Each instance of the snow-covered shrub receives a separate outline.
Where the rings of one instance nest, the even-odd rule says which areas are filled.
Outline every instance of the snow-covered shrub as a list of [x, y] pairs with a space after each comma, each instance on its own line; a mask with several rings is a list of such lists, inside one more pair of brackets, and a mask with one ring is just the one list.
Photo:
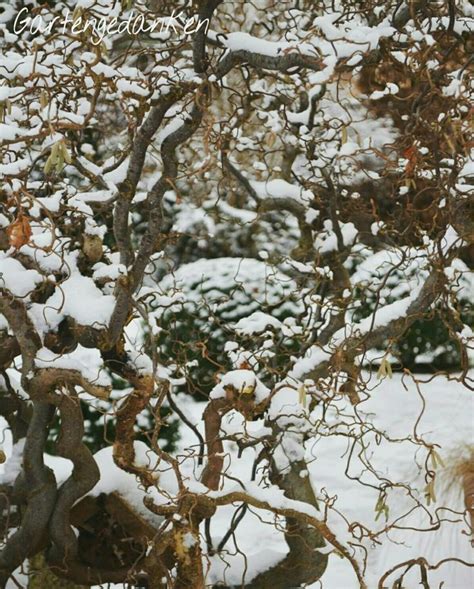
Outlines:
[[[154, 316], [158, 333], [156, 341], [163, 358], [172, 357], [186, 377], [185, 389], [204, 399], [216, 381], [218, 374], [232, 367], [226, 352], [232, 351], [229, 347], [229, 340], [247, 339], [256, 332], [242, 333], [242, 322], [246, 319], [257, 316], [268, 317], [268, 323], [264, 323], [256, 333], [262, 333], [287, 319], [297, 319], [304, 309], [299, 299], [295, 282], [276, 268], [262, 261], [249, 258], [224, 258], [202, 259], [179, 266], [175, 272], [171, 272], [158, 283], [159, 301], [165, 297], [165, 303], [173, 299], [179, 301], [167, 307], [157, 307]], [[247, 346], [248, 353], [240, 362], [257, 362], [258, 342], [253, 346]]]

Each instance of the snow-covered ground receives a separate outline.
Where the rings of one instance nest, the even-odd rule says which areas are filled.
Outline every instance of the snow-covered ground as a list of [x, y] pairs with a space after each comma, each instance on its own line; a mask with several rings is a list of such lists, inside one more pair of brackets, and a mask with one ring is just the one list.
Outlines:
[[[382, 545], [375, 545], [369, 554], [366, 576], [369, 588], [376, 587], [382, 574], [395, 565], [416, 557], [425, 556], [431, 565], [445, 558], [457, 557], [474, 564], [474, 553], [468, 533], [468, 526], [462, 517], [441, 509], [447, 507], [459, 512], [464, 512], [464, 499], [459, 481], [453, 483], [449, 466], [467, 451], [467, 445], [474, 443], [474, 400], [472, 392], [457, 383], [448, 382], [443, 376], [421, 386], [423, 400], [410, 378], [404, 379], [405, 388], [399, 375], [394, 375], [393, 379], [386, 379], [372, 391], [370, 397], [360, 405], [360, 411], [373, 415], [373, 424], [392, 438], [412, 437], [414, 432], [427, 443], [439, 444], [439, 453], [444, 460], [445, 468], [439, 467], [436, 482], [437, 501], [424, 511], [420, 507], [398, 522], [398, 526], [411, 529], [400, 529], [378, 537]], [[349, 445], [343, 437], [330, 437], [313, 442], [313, 453], [316, 458], [309, 469], [316, 489], [326, 488], [330, 496], [337, 495], [336, 507], [351, 522], [358, 522], [373, 530], [382, 529], [385, 524], [383, 515], [376, 523], [374, 510], [378, 497], [378, 491], [345, 477], [346, 467], [350, 476], [360, 476], [364, 483], [374, 482], [374, 478], [364, 471], [361, 462], [352, 457], [349, 461]], [[367, 454], [378, 475], [394, 481], [409, 483], [420, 491], [420, 498], [423, 504], [423, 490], [425, 486], [423, 465], [427, 452], [409, 442], [397, 443], [382, 442], [378, 446], [373, 439]], [[465, 589], [474, 586], [474, 568], [448, 563], [438, 570], [429, 572], [430, 587], [442, 587], [446, 589]], [[327, 589], [350, 589], [358, 586], [348, 563], [332, 555], [321, 585]], [[416, 506], [404, 491], [389, 494], [387, 502], [390, 508], [389, 523]], [[409, 589], [421, 586], [419, 569], [415, 568], [411, 574], [405, 577], [403, 586]], [[438, 518], [444, 521], [436, 532], [415, 531], [433, 527]], [[392, 575], [386, 585], [391, 587], [397, 577]], [[343, 532], [346, 527], [341, 520], [339, 526]], [[398, 570], [398, 576], [403, 572], [403, 568]]]
[[[457, 558], [472, 563], [471, 568], [452, 561], [429, 573], [430, 586], [446, 589], [465, 589], [474, 586], [474, 553], [468, 533], [468, 525], [461, 514], [464, 510], [464, 500], [459, 481], [453, 482], [450, 465], [468, 451], [467, 446], [474, 443], [474, 398], [472, 392], [458, 383], [440, 377], [420, 385], [421, 396], [414, 382], [395, 373], [393, 378], [378, 382], [375, 376], [367, 383], [371, 394], [358, 407], [359, 415], [368, 414], [375, 428], [388, 434], [391, 439], [413, 438], [414, 433], [425, 442], [440, 445], [437, 449], [446, 467], [438, 466], [435, 487], [437, 500], [428, 507], [424, 498], [424, 464], [427, 453], [423, 446], [407, 441], [395, 443], [368, 433], [363, 438], [371, 444], [365, 453], [379, 478], [409, 484], [424, 507], [420, 509], [403, 488], [388, 493], [388, 524], [411, 510], [411, 514], [397, 522], [398, 529], [377, 537], [378, 544], [364, 544], [368, 549], [366, 579], [369, 588], [376, 588], [382, 574], [395, 565], [423, 555], [431, 565], [445, 558]], [[310, 474], [314, 488], [320, 494], [336, 497], [329, 519], [331, 528], [343, 539], [349, 538], [348, 524], [357, 522], [376, 532], [382, 530], [386, 524], [384, 515], [375, 521], [379, 491], [367, 484], [378, 485], [376, 477], [368, 471], [357, 457], [360, 447], [353, 449], [347, 436], [342, 433], [312, 440], [307, 444], [307, 455], [310, 460]], [[229, 552], [223, 557], [213, 557], [209, 577], [210, 582], [225, 578], [227, 583], [240, 585], [243, 573], [249, 581], [250, 571], [256, 574], [282, 558], [286, 550], [283, 534], [272, 528], [273, 516], [251, 508], [235, 533], [235, 543], [232, 539], [225, 545]], [[311, 587], [329, 589], [351, 589], [359, 586], [349, 563], [332, 553], [325, 575]], [[216, 546], [225, 533], [237, 506], [220, 508], [212, 523], [212, 535]], [[232, 475], [248, 481], [256, 451], [247, 448], [237, 460], [229, 443], [227, 449], [238, 463], [232, 470]], [[341, 400], [334, 403], [334, 410], [326, 415], [326, 420], [349, 422], [354, 413], [348, 403]], [[201, 413], [204, 406], [195, 404], [183, 395], [179, 399], [181, 406], [194, 423], [202, 428]], [[414, 589], [420, 586], [419, 567], [404, 578], [404, 588]], [[187, 428], [182, 428], [181, 449], [197, 443], [194, 434]], [[415, 530], [434, 528], [437, 520], [443, 520], [437, 531], [425, 532]], [[391, 586], [404, 569], [387, 581], [387, 586]], [[431, 376], [418, 376], [419, 381], [429, 381]], [[337, 516], [335, 510], [344, 515], [348, 522]]]

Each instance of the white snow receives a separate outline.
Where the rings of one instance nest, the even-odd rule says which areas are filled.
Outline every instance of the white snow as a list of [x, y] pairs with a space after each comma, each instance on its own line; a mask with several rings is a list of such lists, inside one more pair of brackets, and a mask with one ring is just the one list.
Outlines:
[[46, 326], [50, 329], [55, 329], [66, 315], [76, 320], [80, 325], [89, 325], [98, 327], [107, 325], [114, 307], [115, 299], [112, 295], [105, 295], [97, 288], [92, 279], [78, 273], [74, 273], [60, 284], [45, 304], [33, 304], [30, 312], [37, 326]]
[[49, 368], [72, 369], [80, 372], [83, 377], [93, 385], [106, 387], [111, 385], [111, 380], [109, 375], [105, 370], [99, 350], [94, 348], [88, 348], [78, 345], [74, 351], [69, 353], [57, 354], [46, 348], [41, 348], [37, 353], [35, 360], [35, 365], [39, 368]]
[[36, 286], [44, 280], [40, 273], [33, 269], [26, 269], [18, 260], [8, 257], [3, 252], [0, 256], [0, 287], [9, 291], [14, 295], [20, 298], [24, 298], [33, 292]]
[[[219, 35], [219, 39], [230, 51], [238, 51], [242, 50], [249, 51], [260, 54], [273, 57], [285, 54], [291, 50], [300, 54], [312, 56], [317, 56], [317, 51], [310, 43], [302, 43], [294, 44], [284, 41], [271, 41], [253, 36], [244, 32], [234, 32], [225, 36]], [[210, 32], [210, 36], [216, 36], [215, 33]]]
[[254, 180], [250, 182], [252, 186], [262, 200], [269, 197], [272, 198], [288, 198], [293, 199], [301, 203], [306, 204], [312, 200], [313, 194], [310, 190], [306, 190], [299, 186], [290, 183], [282, 179], [274, 179], [267, 181], [256, 181]]
[[313, 370], [319, 365], [330, 360], [332, 352], [326, 351], [319, 346], [313, 345], [308, 349], [303, 358], [298, 359], [289, 374], [290, 377], [297, 379], [301, 379]]
[[212, 390], [210, 394], [210, 399], [216, 399], [226, 397], [226, 387], [232, 387], [239, 393], [243, 395], [254, 395], [257, 403], [259, 403], [266, 399], [269, 395], [270, 391], [258, 378], [253, 371], [240, 369], [228, 372], [222, 376], [221, 380]]
[[[327, 226], [326, 232], [322, 233], [315, 238], [314, 246], [319, 253], [324, 254], [338, 249], [338, 243], [336, 234], [332, 228], [332, 222], [326, 222]], [[357, 238], [358, 232], [354, 224], [349, 222], [350, 223], [340, 223], [340, 229], [342, 237], [343, 246], [349, 246], [353, 244]]]
[[269, 327], [272, 327], [279, 330], [282, 326], [282, 322], [270, 315], [259, 311], [257, 311], [246, 317], [242, 318], [233, 326], [236, 332], [243, 335], [250, 335], [263, 332]]

